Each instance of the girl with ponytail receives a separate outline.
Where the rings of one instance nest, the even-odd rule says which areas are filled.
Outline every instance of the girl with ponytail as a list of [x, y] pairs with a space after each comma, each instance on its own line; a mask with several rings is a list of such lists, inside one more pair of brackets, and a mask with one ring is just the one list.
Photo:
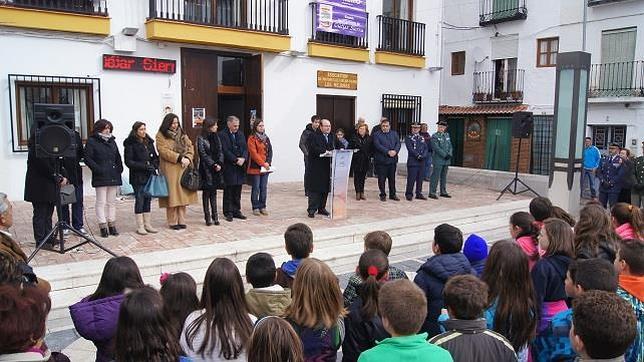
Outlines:
[[356, 272], [361, 278], [363, 282], [359, 286], [357, 291], [358, 297], [349, 308], [349, 314], [345, 317], [346, 335], [342, 346], [343, 354], [343, 362], [356, 361], [362, 352], [375, 346], [376, 342], [390, 337], [383, 327], [378, 311], [378, 296], [381, 284], [388, 280], [388, 272], [389, 266], [387, 257], [381, 250], [371, 249], [361, 255]]
[[633, 205], [625, 203], [617, 203], [611, 210], [612, 222], [616, 232], [622, 240], [635, 239], [644, 239], [644, 215], [642, 215], [642, 210]]
[[538, 246], [538, 237], [540, 230], [540, 228], [534, 217], [529, 212], [516, 212], [510, 218], [510, 233], [512, 237], [528, 257], [528, 266], [530, 271], [539, 259], [540, 256]]

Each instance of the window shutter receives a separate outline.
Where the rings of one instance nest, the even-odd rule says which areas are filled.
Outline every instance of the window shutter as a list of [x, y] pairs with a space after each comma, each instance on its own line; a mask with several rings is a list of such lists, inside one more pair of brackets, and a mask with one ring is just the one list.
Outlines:
[[494, 37], [491, 39], [492, 51], [492, 56], [491, 60], [514, 58], [518, 58], [518, 35], [512, 35], [508, 36], [498, 37]]

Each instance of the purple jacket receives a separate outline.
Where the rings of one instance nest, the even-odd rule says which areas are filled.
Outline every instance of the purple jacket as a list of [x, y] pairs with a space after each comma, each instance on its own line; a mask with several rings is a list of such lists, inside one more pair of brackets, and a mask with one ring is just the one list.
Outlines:
[[112, 297], [89, 301], [89, 296], [83, 299], [79, 302], [69, 307], [72, 320], [78, 333], [84, 338], [93, 342], [97, 348], [96, 362], [105, 362], [114, 360], [115, 339], [118, 321], [120, 305], [124, 298], [123, 293]]

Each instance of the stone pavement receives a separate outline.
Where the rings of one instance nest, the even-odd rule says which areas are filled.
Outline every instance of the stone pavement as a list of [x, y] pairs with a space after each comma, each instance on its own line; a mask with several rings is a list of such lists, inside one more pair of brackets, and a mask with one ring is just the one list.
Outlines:
[[[242, 211], [248, 216], [248, 220], [242, 221], [236, 219], [230, 223], [221, 218], [221, 225], [208, 227], [204, 224], [201, 203], [188, 206], [187, 219], [188, 229], [180, 231], [171, 230], [165, 227], [165, 211], [158, 208], [156, 200], [153, 200], [152, 212], [153, 224], [162, 232], [143, 236], [134, 233], [136, 228], [133, 213], [133, 199], [124, 198], [117, 201], [117, 225], [121, 235], [117, 237], [100, 238], [94, 212], [94, 196], [85, 196], [85, 227], [95, 235], [97, 240], [118, 255], [129, 255], [231, 241], [250, 239], [265, 236], [282, 234], [288, 225], [298, 222], [305, 222], [315, 230], [331, 227], [354, 225], [393, 218], [399, 218], [431, 211], [436, 212], [479, 206], [486, 206], [496, 202], [497, 192], [449, 183], [448, 188], [453, 198], [427, 201], [417, 200], [410, 202], [404, 200], [404, 178], [398, 177], [397, 184], [401, 201], [379, 202], [376, 178], [368, 178], [366, 186], [367, 201], [356, 201], [353, 192], [353, 184], [349, 185], [348, 210], [349, 218], [344, 220], [330, 220], [329, 218], [317, 216], [313, 220], [306, 216], [306, 200], [301, 183], [269, 183], [268, 202], [269, 216], [253, 216], [250, 207], [250, 187], [244, 186], [242, 194]], [[85, 245], [79, 250], [69, 252], [63, 255], [47, 251], [40, 251], [31, 263], [32, 267], [108, 258], [109, 255], [92, 245]], [[32, 209], [30, 203], [14, 200], [14, 227], [10, 230], [28, 255], [35, 247], [31, 223]], [[523, 200], [525, 196], [505, 195], [501, 201]], [[67, 242], [67, 246], [73, 245], [77, 238], [73, 235]], [[221, 208], [222, 193], [218, 197], [218, 203]], [[429, 187], [425, 183], [425, 191]]]

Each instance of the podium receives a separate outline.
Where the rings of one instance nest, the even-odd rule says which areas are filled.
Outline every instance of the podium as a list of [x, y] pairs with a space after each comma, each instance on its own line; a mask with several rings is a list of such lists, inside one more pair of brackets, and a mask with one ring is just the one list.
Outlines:
[[329, 198], [327, 204], [330, 205], [330, 213], [331, 219], [346, 219], [348, 216], [347, 208], [348, 186], [349, 176], [353, 153], [356, 151], [352, 149], [343, 150], [333, 150], [331, 153], [331, 174]]

